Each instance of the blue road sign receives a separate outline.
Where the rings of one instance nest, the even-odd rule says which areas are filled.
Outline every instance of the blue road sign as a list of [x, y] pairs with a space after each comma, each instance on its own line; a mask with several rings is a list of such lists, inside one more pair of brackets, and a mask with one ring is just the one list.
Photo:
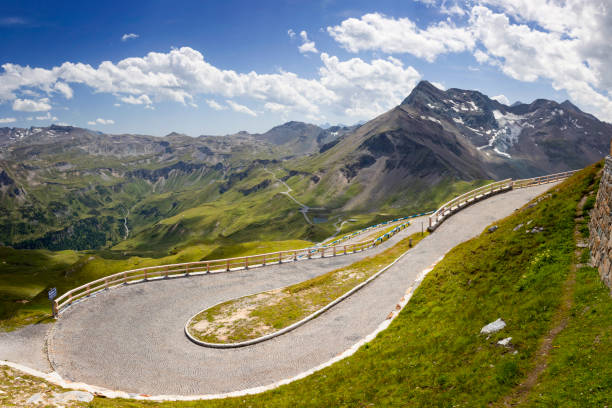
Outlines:
[[51, 302], [57, 295], [57, 289], [54, 287], [48, 291], [48, 298]]

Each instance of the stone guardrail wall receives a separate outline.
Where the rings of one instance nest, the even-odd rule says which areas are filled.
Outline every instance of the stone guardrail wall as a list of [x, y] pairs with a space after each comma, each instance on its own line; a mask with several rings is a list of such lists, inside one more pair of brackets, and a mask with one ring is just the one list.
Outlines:
[[591, 252], [591, 260], [593, 265], [598, 268], [602, 281], [610, 288], [612, 294], [612, 144], [610, 155], [606, 157], [605, 164], [595, 205], [592, 211], [589, 225], [590, 235], [589, 244]]

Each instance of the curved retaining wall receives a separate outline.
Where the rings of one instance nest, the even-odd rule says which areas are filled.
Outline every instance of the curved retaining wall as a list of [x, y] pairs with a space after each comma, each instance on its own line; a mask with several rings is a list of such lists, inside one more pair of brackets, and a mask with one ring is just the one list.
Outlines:
[[612, 290], [612, 145], [611, 148], [611, 155], [606, 157], [602, 176], [596, 202], [594, 208], [591, 213], [591, 219], [589, 224], [590, 236], [590, 247], [592, 264], [598, 268], [600, 276], [605, 284]]

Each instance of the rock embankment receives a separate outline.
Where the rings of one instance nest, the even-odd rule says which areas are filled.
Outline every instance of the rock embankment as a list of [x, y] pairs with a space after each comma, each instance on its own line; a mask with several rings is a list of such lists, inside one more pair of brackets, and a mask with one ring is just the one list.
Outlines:
[[591, 219], [589, 224], [590, 234], [590, 245], [592, 262], [599, 270], [600, 275], [605, 284], [612, 290], [612, 144], [611, 146], [611, 155], [606, 157], [605, 164], [595, 205], [591, 215]]

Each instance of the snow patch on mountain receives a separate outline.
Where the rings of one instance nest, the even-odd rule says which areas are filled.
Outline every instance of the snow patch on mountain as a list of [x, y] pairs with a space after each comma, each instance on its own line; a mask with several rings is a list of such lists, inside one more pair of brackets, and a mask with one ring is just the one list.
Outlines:
[[487, 145], [478, 148], [491, 147], [494, 152], [505, 157], [510, 158], [512, 157], [507, 153], [507, 150], [518, 142], [519, 136], [526, 124], [526, 116], [513, 114], [509, 112], [504, 114], [498, 110], [494, 110], [493, 113], [495, 119], [498, 125], [498, 129], [490, 131], [491, 137]]
[[442, 124], [441, 121], [431, 116], [425, 116], [421, 115], [420, 118], [424, 120], [428, 120], [434, 122], [435, 122], [441, 125]]
[[511, 158], [511, 155], [505, 152], [500, 151], [498, 148], [494, 148], [493, 150], [498, 154], [503, 156], [507, 158]]

